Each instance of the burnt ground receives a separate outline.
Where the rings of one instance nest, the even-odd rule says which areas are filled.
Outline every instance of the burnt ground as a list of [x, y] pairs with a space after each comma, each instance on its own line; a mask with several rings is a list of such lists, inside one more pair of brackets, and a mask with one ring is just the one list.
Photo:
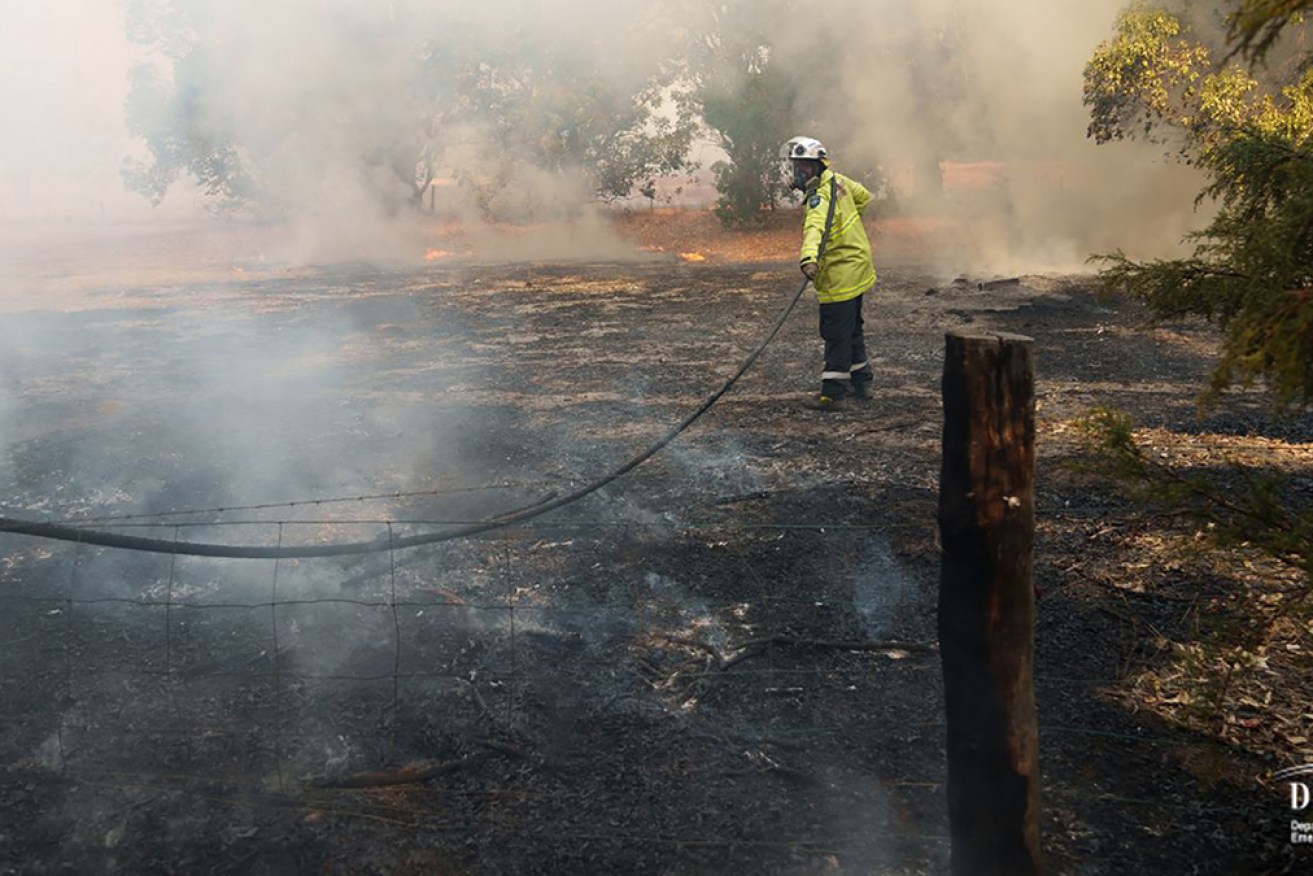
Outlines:
[[[805, 301], [752, 371], [698, 423], [652, 461], [584, 500], [528, 523], [474, 538], [345, 559], [272, 562], [140, 554], [0, 535], [0, 871], [20, 873], [931, 873], [948, 869], [942, 688], [934, 639], [942, 333], [961, 325], [1021, 332], [1036, 338], [1040, 429], [1037, 674], [1043, 780], [1043, 841], [1052, 873], [1292, 873], [1300, 867], [1280, 792], [1258, 780], [1308, 749], [1202, 730], [1133, 696], [1165, 646], [1199, 636], [1197, 593], [1239, 588], [1241, 578], [1145, 547], [1177, 525], [1138, 516], [1118, 494], [1063, 467], [1079, 453], [1070, 422], [1094, 404], [1119, 405], [1178, 437], [1217, 432], [1280, 444], [1306, 466], [1310, 420], [1270, 421], [1260, 394], [1241, 395], [1204, 420], [1193, 403], [1215, 350], [1213, 333], [1198, 324], [1149, 329], [1135, 306], [1097, 301], [1081, 279], [1037, 277], [982, 291], [912, 267], [887, 267], [866, 311], [877, 376], [875, 400], [849, 412], [823, 416], [798, 407], [819, 370], [813, 304]], [[9, 511], [183, 540], [262, 544], [381, 539], [473, 521], [579, 487], [645, 448], [733, 372], [797, 286], [788, 264], [684, 263], [290, 269], [175, 284], [98, 286], [76, 308], [34, 307], [5, 315], [0, 494]], [[426, 768], [427, 781], [387, 784]]]

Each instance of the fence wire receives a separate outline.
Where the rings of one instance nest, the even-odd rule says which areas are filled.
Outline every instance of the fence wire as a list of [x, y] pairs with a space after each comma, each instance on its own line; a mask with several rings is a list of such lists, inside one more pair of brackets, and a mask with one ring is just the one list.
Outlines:
[[[531, 703], [552, 695], [551, 685], [599, 684], [586, 698], [599, 715], [643, 692], [660, 701], [691, 688], [750, 678], [767, 696], [796, 694], [782, 678], [807, 677], [812, 685], [853, 686], [876, 657], [853, 657], [858, 663], [829, 669], [779, 666], [769, 653], [755, 665], [716, 670], [712, 654], [734, 654], [735, 640], [751, 635], [733, 615], [764, 606], [771, 618], [834, 611], [814, 596], [781, 588], [741, 555], [733, 558], [743, 598], [728, 602], [714, 589], [702, 596], [679, 582], [680, 554], [691, 544], [722, 553], [731, 540], [708, 536], [709, 527], [680, 530], [672, 550], [670, 528], [563, 526], [526, 529], [402, 558], [391, 549], [381, 563], [275, 559], [256, 563], [165, 555], [142, 556], [76, 544], [52, 547], [12, 538], [0, 543], [8, 552], [0, 597], [11, 634], [1, 652], [0, 683], [15, 693], [12, 717], [35, 759], [67, 776], [182, 777], [173, 779], [293, 794], [314, 782], [432, 756], [437, 736], [451, 752], [488, 737], [519, 741]], [[243, 522], [270, 530], [269, 542], [281, 547], [291, 527], [374, 526], [395, 537], [396, 521]], [[735, 529], [732, 540], [797, 536], [800, 527]], [[649, 572], [629, 568], [626, 556], [653, 552], [659, 568]], [[620, 682], [605, 680], [605, 671], [630, 659], [642, 666]], [[853, 534], [867, 529], [812, 525], [801, 531]], [[195, 522], [156, 525], [175, 540]], [[929, 672], [934, 663], [921, 660], [914, 671]]]
[[[7, 629], [0, 651], [0, 681], [8, 707], [7, 760], [33, 763], [85, 788], [148, 796], [176, 793], [285, 809], [302, 807], [434, 832], [471, 830], [482, 821], [469, 813], [446, 826], [422, 800], [495, 799], [507, 807], [551, 799], [553, 787], [512, 777], [502, 784], [440, 779], [505, 754], [549, 775], [566, 768], [547, 754], [554, 720], [563, 728], [613, 725], [622, 749], [625, 733], [646, 732], [683, 752], [682, 783], [738, 777], [801, 780], [820, 749], [850, 745], [865, 732], [843, 708], [879, 684], [913, 691], [884, 730], [899, 740], [880, 791], [908, 811], [942, 811], [942, 709], [933, 643], [933, 582], [897, 578], [887, 564], [862, 565], [887, 547], [873, 528], [840, 524], [654, 526], [649, 523], [600, 526], [574, 523], [522, 527], [482, 539], [360, 560], [237, 560], [134, 554], [77, 544], [53, 547], [0, 538], [0, 604]], [[564, 824], [558, 835], [579, 842], [631, 842], [663, 847], [785, 848], [814, 855], [879, 840], [879, 829], [819, 836], [806, 823], [791, 834], [723, 840], [687, 829], [589, 831], [584, 824]], [[269, 530], [268, 541], [281, 547], [290, 528], [378, 526], [395, 542], [396, 520], [242, 522]], [[809, 545], [802, 561], [819, 563], [816, 582], [773, 564], [771, 550], [790, 538]], [[405, 783], [405, 797], [383, 803], [366, 790], [395, 780], [417, 764], [428, 764], [436, 780]], [[946, 836], [891, 827], [887, 839], [924, 846], [936, 861], [945, 854]], [[1039, 675], [1036, 683], [1092, 691], [1116, 681]], [[820, 586], [827, 570], [847, 569], [851, 581], [869, 578], [867, 591]], [[762, 648], [734, 662], [765, 633], [792, 634]], [[174, 540], [195, 522], [162, 525]], [[712, 746], [701, 764], [685, 746]], [[887, 650], [842, 647], [888, 640]], [[1083, 729], [1045, 726], [1043, 733], [1081, 733]], [[921, 642], [925, 650], [901, 648], [895, 640]]]

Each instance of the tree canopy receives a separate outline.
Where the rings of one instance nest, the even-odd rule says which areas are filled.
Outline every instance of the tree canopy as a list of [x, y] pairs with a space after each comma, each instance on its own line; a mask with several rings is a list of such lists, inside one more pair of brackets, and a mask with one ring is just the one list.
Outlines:
[[1290, 27], [1302, 27], [1303, 3], [1250, 0], [1234, 6], [1223, 52], [1211, 49], [1192, 27], [1186, 11], [1136, 4], [1119, 16], [1115, 36], [1098, 47], [1085, 70], [1085, 102], [1091, 112], [1090, 136], [1101, 143], [1126, 137], [1143, 137], [1171, 143], [1185, 160], [1201, 168], [1209, 180], [1199, 199], [1217, 203], [1212, 222], [1189, 238], [1195, 248], [1188, 258], [1136, 262], [1119, 253], [1105, 256], [1104, 279], [1110, 287], [1128, 289], [1163, 319], [1194, 314], [1216, 321], [1223, 331], [1223, 350], [1212, 377], [1212, 392], [1261, 380], [1271, 388], [1277, 406], [1313, 404], [1313, 76], [1301, 51], [1292, 53], [1294, 64], [1256, 67], [1251, 62], [1271, 56]]
[[688, 75], [689, 86], [684, 96], [687, 105], [701, 118], [728, 159], [712, 166], [719, 196], [716, 212], [726, 226], [756, 222], [764, 208], [775, 208], [790, 190], [778, 152], [781, 144], [797, 133], [798, 121], [794, 107], [799, 93], [788, 64], [781, 61], [767, 26], [788, 12], [788, 0], [749, 4], [741, 2], [710, 9], [693, 34]]

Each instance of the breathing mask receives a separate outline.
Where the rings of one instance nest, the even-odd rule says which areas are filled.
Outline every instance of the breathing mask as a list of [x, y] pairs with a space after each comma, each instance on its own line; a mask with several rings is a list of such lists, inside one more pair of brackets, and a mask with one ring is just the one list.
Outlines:
[[812, 161], [794, 160], [791, 163], [791, 188], [801, 191], [805, 191], [811, 179], [817, 175], [817, 169]]

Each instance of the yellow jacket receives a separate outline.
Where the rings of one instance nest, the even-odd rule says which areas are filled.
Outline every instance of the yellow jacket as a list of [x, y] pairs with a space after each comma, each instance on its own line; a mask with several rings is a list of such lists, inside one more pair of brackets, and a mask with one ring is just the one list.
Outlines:
[[836, 183], [835, 190], [837, 200], [828, 244], [814, 281], [818, 301], [825, 303], [845, 301], [856, 297], [872, 288], [876, 280], [871, 249], [861, 218], [871, 199], [869, 191], [859, 183], [827, 168], [819, 178], [814, 178], [805, 193], [803, 233], [800, 261], [802, 265], [817, 262], [817, 257], [830, 206], [832, 180]]

